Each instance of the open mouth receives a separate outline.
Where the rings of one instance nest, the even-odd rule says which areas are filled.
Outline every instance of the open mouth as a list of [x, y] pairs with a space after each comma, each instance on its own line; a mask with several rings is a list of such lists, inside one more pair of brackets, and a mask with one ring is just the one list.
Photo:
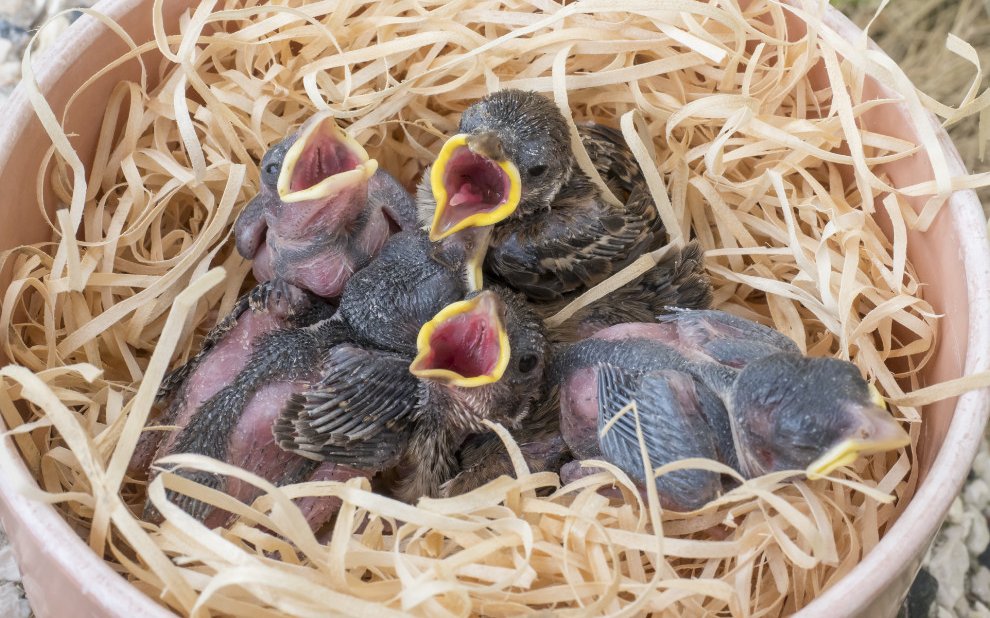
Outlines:
[[377, 169], [377, 164], [359, 144], [338, 127], [331, 115], [323, 114], [308, 121], [304, 127], [302, 134], [287, 152], [278, 178], [277, 187], [280, 199], [287, 203], [304, 201], [328, 197], [351, 184], [368, 179]]
[[437, 206], [430, 232], [430, 240], [437, 241], [465, 228], [492, 225], [510, 216], [518, 204], [521, 190], [520, 177], [515, 165], [505, 160], [498, 160], [483, 153], [474, 141], [474, 136], [459, 134], [449, 139], [444, 145], [431, 171], [431, 185]]
[[410, 372], [419, 377], [431, 379], [462, 387], [473, 387], [496, 382], [501, 378], [508, 363], [510, 350], [502, 316], [503, 306], [499, 298], [492, 292], [486, 291], [468, 300], [453, 303], [447, 306], [421, 328], [417, 341], [418, 355], [410, 366]]

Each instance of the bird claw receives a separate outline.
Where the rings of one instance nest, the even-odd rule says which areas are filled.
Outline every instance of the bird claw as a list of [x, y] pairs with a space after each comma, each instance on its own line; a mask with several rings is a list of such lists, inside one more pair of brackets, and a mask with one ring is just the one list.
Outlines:
[[249, 294], [249, 307], [256, 312], [269, 312], [280, 318], [287, 318], [296, 314], [304, 307], [306, 300], [306, 294], [300, 289], [284, 280], [276, 279], [259, 284]]
[[[177, 506], [200, 522], [205, 522], [206, 518], [214, 511], [214, 506], [173, 490], [166, 489], [166, 499]], [[219, 491], [223, 491], [226, 485], [224, 477], [221, 475], [200, 470], [188, 470], [184, 469], [171, 471], [175, 474], [205, 487]], [[150, 500], [145, 503], [144, 514], [145, 519], [151, 521], [161, 521], [161, 516]]]

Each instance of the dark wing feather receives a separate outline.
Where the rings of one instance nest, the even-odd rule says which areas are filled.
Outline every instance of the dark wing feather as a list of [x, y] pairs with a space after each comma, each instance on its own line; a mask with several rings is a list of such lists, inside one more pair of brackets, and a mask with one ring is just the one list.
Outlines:
[[328, 460], [365, 469], [380, 469], [400, 453], [407, 440], [416, 408], [418, 381], [408, 371], [409, 360], [397, 354], [367, 350], [346, 344], [332, 348], [325, 362], [325, 372], [321, 380], [305, 393], [292, 398], [276, 422], [274, 432], [281, 447], [313, 459]]
[[[581, 309], [565, 323], [554, 329], [552, 335], [554, 340], [560, 342], [576, 341], [587, 337], [601, 329], [620, 324], [638, 322], [652, 322], [659, 316], [667, 313], [673, 308], [705, 309], [710, 305], [712, 297], [712, 287], [703, 263], [703, 253], [697, 242], [692, 241], [681, 250], [669, 255], [652, 269], [631, 282]], [[547, 314], [555, 313], [565, 303], [556, 303], [548, 308]]]
[[508, 284], [535, 300], [550, 301], [597, 284], [641, 255], [662, 243], [666, 236], [655, 207], [645, 188], [637, 188], [625, 205], [614, 207], [603, 200], [595, 187], [585, 178], [575, 178], [560, 192], [548, 211], [542, 211], [495, 228], [486, 262], [487, 268]]
[[619, 129], [595, 123], [578, 124], [578, 129], [583, 144], [598, 172], [609, 187], [620, 199], [627, 199], [634, 186], [643, 182], [643, 177], [637, 162], [628, 147]]
[[[644, 373], [631, 372], [615, 365], [602, 363], [598, 368], [599, 434], [625, 406], [634, 401], [637, 408], [624, 413], [600, 438], [603, 455], [636, 480], [645, 482], [643, 461], [637, 435], [637, 414], [650, 464], [654, 468], [690, 457], [719, 458], [720, 450], [706, 416], [726, 413], [724, 409], [707, 411], [701, 410], [704, 405], [721, 405], [715, 397], [706, 393], [699, 395], [705, 387], [697, 382], [688, 374], [672, 370], [661, 370]], [[669, 508], [684, 509], [699, 508], [719, 494], [722, 488], [720, 477], [712, 472], [694, 469], [685, 469], [666, 474], [656, 480], [662, 503]]]

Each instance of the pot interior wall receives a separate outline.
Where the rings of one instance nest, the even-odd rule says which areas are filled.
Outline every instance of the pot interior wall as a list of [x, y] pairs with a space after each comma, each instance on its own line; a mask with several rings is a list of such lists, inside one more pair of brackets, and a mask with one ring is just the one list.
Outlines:
[[[969, 342], [969, 291], [961, 257], [962, 240], [952, 221], [950, 208], [944, 207], [926, 232], [909, 229], [907, 256], [924, 286], [924, 298], [942, 318], [937, 325], [935, 353], [921, 372], [921, 385], [935, 384], [961, 376], [964, 372]], [[958, 398], [950, 398], [925, 406], [922, 413], [924, 419], [918, 444], [919, 485], [932, 466], [949, 430]], [[920, 144], [918, 131], [909, 123], [903, 121], [908, 112], [905, 103], [890, 103], [875, 107], [861, 115], [859, 125], [870, 131]], [[924, 148], [905, 159], [877, 166], [878, 175], [887, 174], [892, 186], [904, 187], [934, 179], [932, 164]], [[875, 80], [856, 76], [862, 86], [863, 100], [900, 98]], [[793, 12], [785, 9], [788, 40], [798, 41], [807, 35], [807, 24]], [[892, 235], [892, 222], [881, 202], [887, 194], [882, 194], [875, 198], [876, 212], [872, 215], [889, 239]], [[809, 79], [816, 90], [830, 87], [824, 62], [820, 62], [809, 72]], [[831, 14], [826, 23], [841, 33], [853, 24], [844, 18]], [[912, 208], [920, 213], [925, 205], [927, 197], [907, 198]], [[793, 4], [815, 13], [809, 4], [796, 0]], [[847, 40], [857, 40], [856, 32], [848, 32]], [[959, 158], [952, 148], [942, 148], [953, 156]], [[855, 171], [849, 167], [847, 178], [852, 178]]]

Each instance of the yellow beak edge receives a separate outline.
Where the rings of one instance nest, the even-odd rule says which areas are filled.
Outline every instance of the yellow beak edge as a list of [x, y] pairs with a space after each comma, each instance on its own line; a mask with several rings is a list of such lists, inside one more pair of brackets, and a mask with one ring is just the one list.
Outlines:
[[[279, 197], [283, 203], [292, 203], [325, 198], [336, 193], [346, 186], [356, 182], [369, 179], [378, 170], [378, 162], [370, 157], [364, 148], [337, 125], [332, 115], [328, 113], [320, 113], [306, 122], [299, 137], [287, 151], [277, 182], [277, 189]], [[322, 139], [327, 139], [344, 144], [354, 154], [361, 163], [353, 169], [331, 175], [311, 187], [296, 191], [291, 190], [291, 180], [296, 165], [310, 143]]]
[[521, 179], [517, 167], [507, 160], [497, 161], [493, 160], [508, 176], [510, 183], [509, 193], [505, 200], [492, 210], [476, 213], [463, 218], [450, 225], [444, 226], [444, 217], [449, 207], [449, 197], [444, 182], [444, 175], [448, 164], [457, 150], [464, 147], [471, 148], [469, 134], [457, 134], [446, 141], [431, 169], [430, 181], [436, 207], [429, 233], [430, 240], [436, 242], [468, 227], [482, 227], [496, 224], [511, 215], [518, 206], [521, 195]]
[[[499, 308], [500, 302], [492, 291], [486, 291], [470, 299], [453, 303], [445, 307], [429, 321], [423, 325], [418, 334], [417, 343], [418, 353], [410, 366], [410, 372], [417, 377], [435, 380], [455, 386], [470, 388], [491, 384], [501, 379], [508, 365], [511, 351], [507, 334]], [[442, 324], [453, 318], [475, 312], [485, 312], [497, 329], [499, 352], [495, 365], [490, 372], [481, 375], [468, 377], [448, 369], [432, 368], [424, 366], [432, 351], [432, 336]]]

